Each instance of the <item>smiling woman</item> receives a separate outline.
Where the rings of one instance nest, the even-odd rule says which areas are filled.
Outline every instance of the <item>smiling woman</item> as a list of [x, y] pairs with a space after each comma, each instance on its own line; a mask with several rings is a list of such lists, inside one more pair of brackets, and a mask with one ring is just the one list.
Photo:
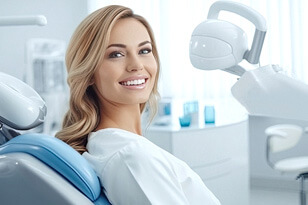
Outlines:
[[66, 58], [68, 74], [68, 81], [70, 88], [70, 107], [64, 119], [63, 128], [56, 136], [70, 145], [79, 152], [91, 163], [99, 178], [104, 191], [109, 201], [114, 204], [221, 204], [204, 184], [200, 177], [185, 163], [158, 147], [142, 136], [141, 131], [141, 115], [146, 104], [155, 111], [155, 103], [158, 97], [157, 85], [160, 68], [158, 55], [155, 40], [150, 26], [143, 17], [133, 14], [131, 9], [120, 6], [107, 6], [92, 13], [81, 23], [75, 32], [68, 47]]
[[[101, 92], [108, 92], [110, 88], [102, 88], [100, 84], [109, 82], [114, 84], [111, 88], [121, 88], [125, 87], [119, 83], [125, 80], [128, 81], [136, 79], [130, 79], [133, 75], [137, 75], [138, 80], [141, 76], [147, 82], [150, 76], [144, 69], [141, 75], [139, 70], [136, 74], [121, 73], [118, 77], [119, 68], [123, 68], [124, 64], [129, 63], [127, 69], [131, 69], [131, 66], [142, 59], [151, 59], [152, 63], [154, 58], [156, 72], [151, 81], [152, 90], [138, 106], [139, 115], [143, 110], [147, 101], [153, 116], [156, 114], [156, 106], [158, 97], [157, 84], [159, 73], [159, 60], [155, 40], [150, 27], [146, 21], [140, 16], [132, 14], [123, 7], [116, 9], [112, 7], [106, 7], [105, 9], [95, 11], [79, 25], [72, 37], [67, 50], [66, 59], [66, 65], [68, 72], [68, 82], [70, 89], [70, 108], [66, 114], [63, 123], [63, 129], [57, 133], [57, 137], [68, 143], [74, 148], [81, 153], [86, 151], [87, 136], [91, 132], [97, 129], [99, 124], [103, 121], [101, 116], [103, 108], [101, 101], [102, 97]], [[121, 32], [134, 32], [134, 29], [124, 30], [118, 32], [114, 29], [120, 29], [116, 24], [117, 21], [125, 21], [125, 18], [133, 19], [134, 23], [143, 29], [143, 36], [146, 32], [146, 39], [140, 37], [139, 41], [132, 45], [121, 40]], [[120, 96], [124, 93], [127, 97], [129, 89], [118, 96]], [[151, 51], [145, 58], [143, 53]], [[118, 36], [113, 36], [116, 32]], [[114, 34], [111, 36], [112, 29]], [[139, 55], [135, 55], [137, 51]], [[106, 71], [109, 75], [105, 75]], [[113, 99], [117, 97], [113, 95]], [[118, 79], [111, 78], [112, 76]], [[108, 104], [104, 103], [105, 107]], [[140, 129], [138, 127], [133, 129]], [[137, 69], [133, 67], [133, 70]]]

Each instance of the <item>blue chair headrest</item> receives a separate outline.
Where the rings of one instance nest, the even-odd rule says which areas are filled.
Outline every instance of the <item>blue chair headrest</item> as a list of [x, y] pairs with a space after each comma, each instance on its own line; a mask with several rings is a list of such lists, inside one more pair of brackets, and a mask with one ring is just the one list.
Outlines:
[[91, 200], [94, 201], [99, 198], [101, 193], [101, 189], [99, 181], [93, 169], [87, 161], [77, 152], [71, 147], [62, 141], [56, 138], [47, 135], [39, 134], [23, 134], [25, 135], [20, 135], [12, 139], [0, 147], [0, 154], [3, 154], [15, 152], [20, 152], [27, 153], [39, 159], [62, 175]]

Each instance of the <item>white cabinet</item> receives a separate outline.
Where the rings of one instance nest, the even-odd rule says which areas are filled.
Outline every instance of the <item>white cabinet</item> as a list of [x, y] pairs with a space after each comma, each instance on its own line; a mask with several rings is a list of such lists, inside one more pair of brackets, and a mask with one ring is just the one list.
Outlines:
[[208, 188], [217, 196], [223, 205], [228, 205], [249, 204], [249, 187], [248, 150], [247, 121], [245, 120], [231, 124], [219, 126], [211, 125], [200, 128], [179, 128], [175, 129], [170, 127], [150, 127], [145, 133], [145, 137], [164, 149], [186, 162], [203, 180]]

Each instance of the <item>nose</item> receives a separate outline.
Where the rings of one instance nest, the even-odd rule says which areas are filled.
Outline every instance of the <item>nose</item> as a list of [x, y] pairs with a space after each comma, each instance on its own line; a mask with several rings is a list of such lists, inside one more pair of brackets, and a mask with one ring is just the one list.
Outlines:
[[129, 72], [138, 71], [143, 69], [144, 67], [144, 66], [139, 56], [137, 55], [133, 55], [128, 59], [127, 70]]

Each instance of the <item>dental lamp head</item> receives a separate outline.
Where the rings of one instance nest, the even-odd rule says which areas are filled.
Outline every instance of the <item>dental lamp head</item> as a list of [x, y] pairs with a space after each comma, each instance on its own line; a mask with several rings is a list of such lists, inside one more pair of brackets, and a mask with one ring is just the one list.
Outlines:
[[197, 27], [193, 32], [191, 39], [190, 46], [190, 56], [191, 62], [194, 67], [205, 70], [210, 70], [223, 69], [231, 67], [236, 65], [242, 61], [244, 54], [248, 48], [246, 35], [243, 30], [235, 25], [225, 21], [210, 19], [206, 21], [201, 23]]
[[[191, 37], [190, 46], [190, 59], [193, 66], [199, 69], [206, 70], [214, 70], [218, 69], [227, 71], [240, 76], [246, 71], [237, 65], [245, 58], [249, 63], [255, 64], [259, 62], [259, 59], [266, 32], [266, 22], [263, 16], [251, 8], [239, 3], [228, 1], [216, 1], [210, 8], [207, 20], [199, 24], [194, 30]], [[219, 12], [223, 10], [232, 12], [245, 18], [254, 24], [256, 28], [252, 45], [250, 51], [248, 48], [247, 36], [241, 28], [227, 21], [221, 20], [218, 19]]]
[[47, 109], [44, 101], [34, 89], [25, 83], [18, 79], [14, 77], [1, 72], [0, 73], [0, 128], [2, 123], [14, 129], [23, 130], [27, 130], [35, 127], [39, 125], [44, 122], [47, 113]]

